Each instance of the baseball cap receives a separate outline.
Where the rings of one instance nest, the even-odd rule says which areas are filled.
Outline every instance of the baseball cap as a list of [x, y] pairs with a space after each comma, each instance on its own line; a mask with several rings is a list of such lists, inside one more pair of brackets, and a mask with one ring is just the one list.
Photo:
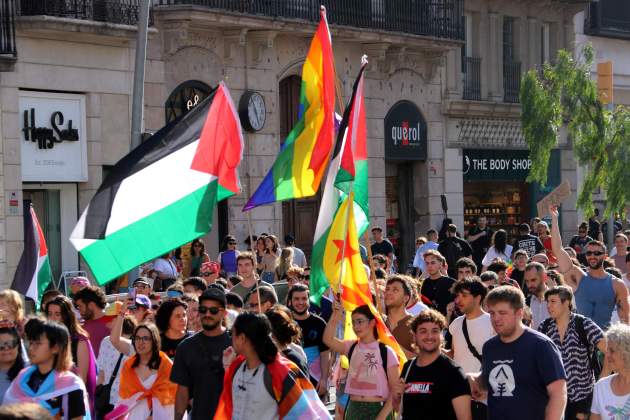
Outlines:
[[139, 284], [144, 284], [150, 286], [150, 282], [144, 277], [138, 277], [133, 283], [133, 285], [134, 287]]
[[142, 306], [148, 309], [152, 307], [151, 301], [148, 296], [144, 295], [137, 295], [135, 298], [135, 302], [136, 306]]
[[219, 288], [215, 287], [210, 287], [205, 290], [199, 298], [200, 303], [205, 300], [213, 300], [220, 303], [223, 307], [227, 307], [227, 302], [225, 292]]
[[201, 266], [200, 271], [201, 273], [208, 272], [213, 273], [217, 273], [220, 271], [220, 267], [218, 263], [214, 261], [207, 261], [209, 262], [204, 262]]

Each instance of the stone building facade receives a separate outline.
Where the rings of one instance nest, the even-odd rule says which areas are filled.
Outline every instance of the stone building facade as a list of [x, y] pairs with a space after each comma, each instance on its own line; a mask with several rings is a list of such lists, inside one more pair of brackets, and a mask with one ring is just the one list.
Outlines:
[[[550, 0], [527, 3], [477, 0], [403, 1], [395, 3], [376, 0], [345, 10], [331, 1], [328, 7], [341, 100], [347, 102], [364, 53], [369, 57], [365, 88], [368, 137], [371, 223], [384, 227], [397, 246], [403, 264], [410, 260], [415, 236], [441, 224], [445, 214], [442, 195], [448, 207], [447, 215], [461, 228], [467, 220], [464, 165], [466, 151], [505, 150], [525, 150], [519, 126], [519, 105], [505, 99], [506, 86], [502, 51], [505, 16], [513, 18], [514, 47], [510, 58], [521, 60], [520, 72], [539, 63], [543, 48], [551, 57], [558, 48], [572, 46], [574, 5]], [[129, 151], [131, 96], [135, 48], [137, 1], [120, 1], [131, 9], [121, 15], [94, 7], [81, 15], [58, 9], [31, 10], [17, 7], [14, 14], [15, 45], [3, 44], [0, 79], [2, 154], [0, 193], [0, 287], [9, 285], [23, 247], [22, 200], [30, 200], [41, 214], [55, 262], [56, 273], [83, 268], [68, 240], [69, 232], [112, 165]], [[237, 106], [243, 94], [252, 90], [262, 95], [266, 106], [265, 123], [259, 132], [245, 132], [245, 154], [240, 171], [243, 193], [217, 208], [214, 231], [206, 239], [211, 257], [217, 256], [220, 237], [229, 232], [243, 239], [251, 232], [293, 233], [301, 247], [309, 251], [317, 217], [318, 197], [259, 207], [247, 214], [240, 209], [269, 170], [283, 140], [296, 119], [301, 69], [317, 22], [317, 3], [290, 0], [262, 10], [259, 2], [230, 2], [154, 0], [146, 63], [144, 131], [150, 134], [197, 103], [208, 91], [224, 79]], [[51, 158], [50, 176], [28, 174], [38, 156], [24, 137], [24, 112], [34, 107], [39, 116], [65, 103], [79, 124], [79, 141], [62, 141], [54, 147], [69, 147], [83, 159], [82, 164], [60, 158], [57, 164]], [[561, 146], [562, 178], [573, 176], [569, 146]], [[395, 139], [396, 127], [417, 128], [417, 138]], [[466, 56], [481, 59], [475, 77], [466, 66]], [[563, 214], [563, 224], [572, 225], [570, 204]], [[64, 178], [58, 174], [74, 168], [77, 176]], [[472, 81], [479, 79], [472, 95], [470, 90]], [[49, 115], [35, 125], [47, 124]], [[415, 140], [417, 149], [405, 148]]]

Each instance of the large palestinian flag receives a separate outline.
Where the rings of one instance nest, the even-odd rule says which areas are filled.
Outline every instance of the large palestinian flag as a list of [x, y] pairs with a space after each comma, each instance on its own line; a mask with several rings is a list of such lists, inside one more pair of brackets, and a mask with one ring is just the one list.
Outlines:
[[31, 298], [39, 304], [39, 299], [50, 283], [52, 279], [52, 272], [48, 256], [48, 251], [43, 232], [30, 202], [24, 209], [24, 250], [17, 267], [11, 288], [24, 295]]
[[237, 171], [242, 158], [243, 140], [239, 119], [227, 88], [222, 82], [209, 97], [178, 121], [166, 126], [119, 161], [100, 187], [79, 220], [70, 238], [73, 244], [87, 263], [99, 284], [103, 284], [142, 264], [209, 232], [212, 225], [212, 216], [216, 203], [241, 191]]

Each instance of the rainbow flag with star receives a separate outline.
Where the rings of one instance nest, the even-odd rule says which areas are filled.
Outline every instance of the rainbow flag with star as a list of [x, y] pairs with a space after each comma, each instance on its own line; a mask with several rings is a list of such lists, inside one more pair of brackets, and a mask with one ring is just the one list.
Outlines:
[[[401, 369], [407, 359], [402, 348], [397, 342], [385, 324], [373, 301], [366, 269], [362, 262], [359, 251], [359, 244], [355, 220], [354, 218], [355, 212], [350, 210], [354, 205], [354, 192], [351, 193], [342, 201], [330, 231], [324, 259], [324, 269], [329, 279], [339, 279], [339, 281], [331, 282], [331, 288], [335, 294], [339, 293], [346, 313], [350, 313], [356, 308], [363, 305], [368, 305], [371, 311], [375, 315], [379, 341], [391, 347], [398, 356]], [[348, 339], [352, 337], [352, 328], [346, 325], [346, 333], [344, 337]]]
[[298, 121], [283, 144], [274, 164], [242, 210], [249, 210], [258, 206], [284, 200], [312, 196], [316, 194], [325, 171], [334, 141], [335, 71], [330, 32], [328, 27], [325, 10], [322, 6], [320, 23], [312, 41], [303, 68]]

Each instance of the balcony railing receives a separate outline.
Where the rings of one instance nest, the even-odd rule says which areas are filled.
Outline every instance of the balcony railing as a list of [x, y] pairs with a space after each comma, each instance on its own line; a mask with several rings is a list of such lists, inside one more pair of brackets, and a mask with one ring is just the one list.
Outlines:
[[463, 0], [153, 0], [155, 6], [192, 5], [201, 6], [222, 11], [279, 18], [296, 19], [317, 22], [319, 18], [319, 4], [326, 5], [328, 20], [330, 24], [405, 33], [442, 38], [460, 40], [464, 40], [463, 19]]
[[464, 82], [463, 99], [468, 100], [481, 100], [481, 58], [473, 57], [464, 57]]
[[519, 103], [519, 99], [521, 75], [521, 62], [504, 62], [503, 67], [503, 76], [504, 98], [504, 102], [511, 103]]
[[136, 25], [138, 20], [139, 6], [142, 0], [20, 0], [20, 14], [23, 16], [30, 16], [41, 15], [70, 18], [129, 25]]
[[0, 54], [15, 56], [16, 54], [15, 31], [15, 23], [14, 19], [15, 15], [15, 5], [14, 0], [3, 0], [0, 4]]

